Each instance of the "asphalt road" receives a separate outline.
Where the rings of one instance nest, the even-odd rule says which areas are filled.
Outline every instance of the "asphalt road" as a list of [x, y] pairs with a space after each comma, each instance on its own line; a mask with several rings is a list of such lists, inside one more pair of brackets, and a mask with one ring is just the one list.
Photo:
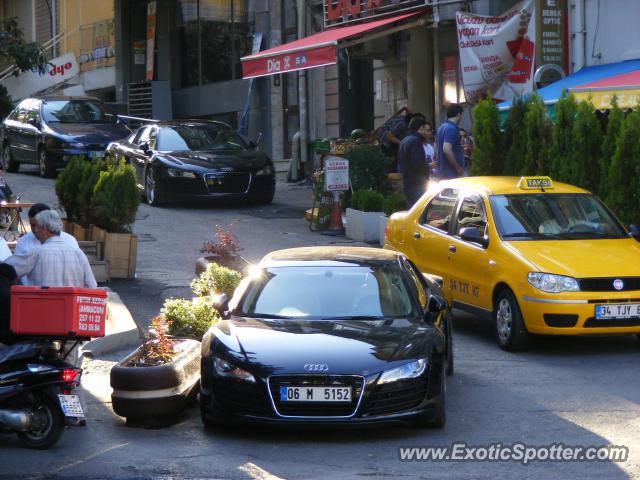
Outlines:
[[[83, 381], [88, 394], [89, 426], [67, 430], [56, 448], [42, 452], [23, 449], [14, 436], [0, 437], [0, 478], [167, 479], [222, 478], [226, 479], [469, 478], [607, 478], [640, 478], [640, 344], [630, 336], [537, 339], [526, 353], [512, 354], [500, 350], [494, 343], [490, 326], [482, 320], [456, 313], [454, 327], [455, 373], [448, 382], [448, 422], [443, 430], [391, 428], [345, 431], [280, 430], [239, 427], [224, 431], [207, 431], [201, 426], [197, 408], [191, 408], [171, 425], [142, 428], [128, 426], [109, 409], [108, 371], [127, 349], [85, 362], [86, 374]], [[140, 237], [137, 281], [113, 281], [111, 285], [120, 295], [141, 325], [156, 313], [167, 296], [190, 296], [188, 285], [202, 243], [213, 236], [215, 224], [232, 224], [247, 259], [256, 260], [271, 249], [349, 241], [312, 234], [299, 214], [310, 206], [309, 189], [283, 185], [270, 208], [227, 205], [182, 205], [176, 208], [154, 209], [142, 204], [134, 228]], [[521, 442], [531, 447], [624, 445], [630, 450], [627, 462], [533, 461], [526, 465], [516, 461], [400, 461], [399, 447], [450, 447], [457, 441], [472, 447], [489, 448], [493, 443], [505, 447]], [[52, 180], [42, 180], [33, 173], [8, 174], [9, 183], [26, 199], [56, 203]]]

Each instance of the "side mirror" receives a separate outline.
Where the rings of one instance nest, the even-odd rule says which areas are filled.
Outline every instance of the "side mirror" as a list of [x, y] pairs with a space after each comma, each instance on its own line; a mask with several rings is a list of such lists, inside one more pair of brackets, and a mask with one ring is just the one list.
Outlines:
[[258, 149], [260, 145], [261, 139], [263, 134], [261, 131], [258, 135], [258, 137], [256, 143], [256, 149]]
[[460, 236], [462, 240], [474, 243], [480, 244], [484, 248], [486, 248], [488, 244], [488, 238], [481, 233], [477, 227], [465, 227], [460, 230]]
[[147, 142], [140, 144], [140, 148], [147, 156], [151, 157], [153, 155], [153, 151], [150, 148], [148, 143]]
[[638, 241], [640, 241], [640, 226], [636, 224], [631, 224], [633, 225], [630, 225], [629, 229], [631, 236], [637, 240]]
[[427, 312], [432, 314], [436, 314], [446, 309], [446, 303], [444, 299], [438, 295], [431, 295], [428, 302], [427, 308]]
[[33, 126], [36, 127], [38, 126], [38, 122], [36, 118], [31, 117], [27, 119], [27, 122], [28, 124]]
[[228, 309], [228, 299], [227, 295], [223, 293], [223, 294], [216, 295], [212, 297], [211, 305], [220, 313], [221, 317], [225, 318], [226, 312]]
[[257, 144], [257, 143], [253, 141], [249, 141], [248, 144], [249, 148], [252, 149], [256, 149], [258, 145]]

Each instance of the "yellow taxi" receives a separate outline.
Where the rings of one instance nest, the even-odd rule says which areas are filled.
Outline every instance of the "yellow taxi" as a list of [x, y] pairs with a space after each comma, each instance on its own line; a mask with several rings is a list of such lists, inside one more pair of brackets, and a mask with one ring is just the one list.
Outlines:
[[516, 350], [524, 347], [530, 334], [567, 334], [640, 333], [640, 236], [634, 225], [630, 234], [600, 200], [589, 192], [571, 185], [554, 182], [548, 177], [468, 177], [435, 183], [409, 211], [393, 214], [388, 222], [385, 247], [404, 252], [422, 272], [441, 277], [446, 298], [452, 306], [493, 320], [497, 343], [505, 350]]

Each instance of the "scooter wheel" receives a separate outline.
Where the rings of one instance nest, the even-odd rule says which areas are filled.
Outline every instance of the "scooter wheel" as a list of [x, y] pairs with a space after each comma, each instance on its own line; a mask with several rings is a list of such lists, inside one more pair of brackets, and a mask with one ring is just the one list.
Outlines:
[[35, 418], [35, 424], [31, 430], [17, 433], [20, 440], [25, 446], [35, 449], [47, 449], [56, 444], [63, 432], [64, 428], [64, 416], [59, 406], [53, 399], [46, 395], [42, 395], [37, 403], [33, 404], [30, 408]]

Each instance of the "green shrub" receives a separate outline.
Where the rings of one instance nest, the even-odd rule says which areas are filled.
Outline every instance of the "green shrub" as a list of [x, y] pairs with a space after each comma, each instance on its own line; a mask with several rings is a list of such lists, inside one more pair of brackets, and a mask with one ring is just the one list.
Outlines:
[[531, 95], [528, 100], [528, 108], [524, 118], [524, 129], [526, 141], [526, 147], [524, 161], [520, 173], [523, 175], [548, 175], [548, 167], [547, 163], [549, 155], [549, 149], [551, 141], [551, 124], [547, 114], [547, 109], [542, 100], [538, 95]]
[[529, 105], [527, 101], [520, 97], [514, 98], [505, 123], [504, 144], [505, 160], [503, 170], [503, 174], [508, 175], [520, 175], [523, 165], [527, 147], [527, 139], [523, 132], [525, 131], [524, 124], [524, 119]]
[[190, 285], [194, 294], [198, 296], [206, 296], [212, 294], [226, 294], [229, 299], [231, 299], [235, 290], [242, 278], [242, 274], [236, 271], [213, 262], [208, 264], [206, 270], [200, 274], [197, 278], [192, 281]]
[[611, 102], [612, 106], [607, 117], [607, 124], [606, 133], [602, 148], [602, 153], [600, 161], [600, 181], [598, 189], [598, 194], [603, 200], [607, 197], [609, 189], [615, 187], [609, 185], [609, 168], [615, 153], [617, 140], [620, 135], [621, 128], [624, 121], [624, 113], [618, 104], [617, 97], [614, 95]]
[[362, 189], [375, 190], [382, 193], [389, 191], [389, 186], [387, 175], [391, 164], [389, 157], [385, 156], [378, 146], [370, 145], [366, 145], [351, 146], [347, 149], [344, 155], [349, 161], [349, 174], [353, 191]]
[[86, 160], [81, 156], [73, 156], [65, 168], [58, 176], [55, 183], [55, 190], [61, 205], [65, 209], [67, 220], [76, 221], [79, 219], [79, 208], [80, 210], [79, 195], [80, 185], [83, 178], [90, 167]]
[[85, 171], [79, 186], [78, 197], [78, 215], [79, 219], [83, 224], [88, 225], [94, 223], [94, 214], [92, 206], [93, 197], [95, 186], [100, 176], [100, 173], [108, 170], [109, 165], [114, 165], [113, 159], [109, 160], [95, 159]]
[[130, 232], [140, 200], [140, 196], [133, 167], [122, 160], [115, 165], [110, 165], [106, 171], [101, 171], [95, 186], [91, 203], [94, 215], [94, 221], [97, 226], [113, 233]]
[[406, 198], [404, 194], [399, 192], [393, 192], [384, 198], [383, 210], [385, 214], [390, 215], [398, 211], [406, 210]]
[[566, 182], [570, 181], [568, 170], [569, 159], [571, 158], [574, 145], [573, 138], [573, 127], [578, 106], [574, 96], [564, 91], [562, 96], [555, 105], [555, 123], [552, 132], [552, 144], [550, 149], [549, 166], [549, 173], [555, 180]]
[[351, 199], [351, 205], [354, 209], [366, 212], [376, 212], [383, 211], [384, 201], [384, 196], [380, 193], [376, 191], [362, 189], [354, 192]]
[[603, 136], [600, 123], [594, 113], [595, 108], [591, 102], [583, 101], [579, 103], [572, 131], [574, 145], [568, 163], [569, 182], [592, 192], [597, 193], [599, 182], [600, 165]]
[[477, 104], [473, 111], [473, 135], [475, 143], [472, 153], [471, 175], [497, 175], [501, 174], [504, 168], [502, 164], [502, 135], [500, 131], [499, 120], [499, 113], [495, 102], [490, 95]]
[[160, 314], [169, 324], [168, 334], [178, 337], [192, 337], [200, 340], [210, 327], [220, 320], [219, 312], [207, 302], [193, 302], [183, 299], [166, 299], [160, 313]]
[[12, 111], [14, 107], [14, 103], [11, 98], [5, 86], [0, 84], [0, 120], [3, 120]]

